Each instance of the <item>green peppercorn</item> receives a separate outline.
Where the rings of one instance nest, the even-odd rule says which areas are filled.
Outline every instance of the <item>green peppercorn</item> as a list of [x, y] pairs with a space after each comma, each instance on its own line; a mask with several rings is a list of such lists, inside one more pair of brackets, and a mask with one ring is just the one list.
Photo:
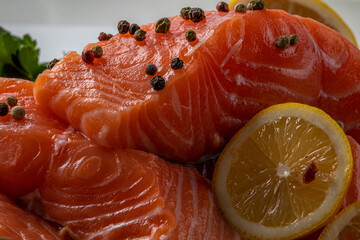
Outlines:
[[194, 30], [190, 29], [191, 30], [187, 30], [185, 34], [185, 37], [188, 42], [192, 42], [196, 40], [196, 32]]
[[48, 63], [47, 68], [51, 70], [60, 60], [56, 58], [54, 59]]
[[265, 3], [261, 0], [252, 0], [252, 1], [248, 3], [247, 8], [249, 10], [260, 10], [264, 9], [265, 5]]
[[121, 20], [120, 22], [119, 20], [117, 27], [120, 34], [126, 34], [128, 32], [130, 25], [130, 23], [129, 22], [125, 20]]
[[298, 36], [295, 34], [293, 34], [289, 36], [290, 41], [290, 45], [295, 45], [298, 41]]
[[191, 9], [191, 7], [185, 7], [181, 9], [180, 14], [183, 19], [188, 20], [189, 20], [189, 12]]
[[156, 76], [154, 77], [150, 80], [150, 84], [151, 84], [154, 90], [158, 91], [164, 88], [165, 86], [165, 80], [160, 76]]
[[95, 47], [91, 47], [93, 48], [91, 49], [93, 53], [95, 58], [100, 58], [103, 54], [103, 50], [101, 46], [93, 46]]
[[199, 22], [205, 19], [205, 15], [204, 11], [200, 8], [191, 8], [191, 10], [189, 12], [189, 17], [191, 21], [195, 23], [198, 22]]
[[145, 69], [145, 73], [149, 75], [155, 75], [156, 71], [157, 73], [157, 68], [155, 64], [147, 64], [146, 68]]
[[0, 116], [6, 116], [8, 114], [9, 110], [9, 108], [7, 104], [3, 102], [0, 102]]
[[159, 19], [156, 24], [155, 28], [155, 32], [158, 33], [167, 33], [169, 30], [171, 25], [171, 21], [167, 18], [165, 17], [160, 19]]
[[112, 38], [113, 36], [113, 35], [109, 33], [110, 34], [106, 34], [106, 40], [108, 40]]
[[7, 104], [11, 107], [15, 106], [16, 105], [18, 101], [16, 97], [12, 96], [9, 96], [7, 99]]
[[336, 121], [341, 128], [344, 129], [344, 125], [343, 122], [338, 120], [339, 121]]
[[246, 12], [246, 6], [244, 4], [240, 3], [236, 4], [235, 8], [235, 12]]
[[140, 29], [140, 27], [136, 24], [131, 24], [129, 28], [129, 33], [132, 35], [134, 35], [136, 31]]
[[25, 109], [20, 106], [16, 106], [12, 108], [10, 113], [11, 117], [15, 120], [20, 120], [24, 118], [25, 114]]
[[275, 43], [276, 47], [280, 49], [284, 49], [288, 48], [290, 44], [290, 40], [289, 37], [285, 36], [281, 36], [279, 37], [278, 37]]
[[177, 69], [181, 69], [183, 67], [184, 63], [180, 58], [174, 58], [171, 62], [171, 68], [176, 70]]
[[135, 32], [134, 36], [135, 40], [140, 41], [141, 41], [145, 40], [146, 36], [146, 31], [142, 30], [143, 29], [139, 29]]

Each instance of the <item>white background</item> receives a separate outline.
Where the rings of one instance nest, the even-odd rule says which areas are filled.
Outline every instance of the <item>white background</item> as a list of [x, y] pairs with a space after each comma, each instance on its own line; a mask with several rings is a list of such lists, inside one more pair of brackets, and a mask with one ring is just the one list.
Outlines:
[[[87, 43], [96, 42], [100, 31], [115, 34], [117, 33], [117, 24], [119, 20], [127, 20], [131, 23], [136, 23], [140, 25], [155, 21], [162, 17], [167, 17], [178, 15], [181, 8], [187, 6], [196, 7], [200, 7], [206, 10], [214, 10], [219, 0], [177, 0], [179, 1], [168, 0], [85, 0], [0, 0], [0, 25], [14, 34], [20, 36], [29, 32], [31, 36], [36, 39], [41, 50], [40, 55], [40, 61], [49, 61], [55, 58], [61, 58], [66, 52], [74, 50], [80, 52]], [[354, 32], [359, 43], [360, 41], [360, 0], [323, 0], [337, 11]]]

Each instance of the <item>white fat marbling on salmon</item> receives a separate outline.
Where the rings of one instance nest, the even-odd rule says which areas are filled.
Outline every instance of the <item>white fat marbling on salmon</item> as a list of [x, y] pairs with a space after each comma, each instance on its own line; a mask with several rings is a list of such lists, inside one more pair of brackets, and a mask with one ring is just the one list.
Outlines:
[[220, 65], [220, 66], [222, 69], [227, 62], [233, 55], [236, 50], [239, 50], [239, 48], [241, 45], [243, 41], [243, 39], [239, 39], [234, 46], [231, 47], [230, 50]]

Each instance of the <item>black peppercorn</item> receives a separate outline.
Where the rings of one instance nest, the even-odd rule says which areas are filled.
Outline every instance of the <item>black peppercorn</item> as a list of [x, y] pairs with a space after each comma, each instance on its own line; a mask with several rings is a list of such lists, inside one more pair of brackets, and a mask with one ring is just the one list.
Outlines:
[[146, 68], [145, 69], [145, 73], [149, 75], [155, 75], [156, 71], [157, 73], [157, 68], [155, 64], [147, 64]]
[[140, 29], [140, 27], [136, 24], [131, 24], [129, 28], [129, 33], [132, 35], [134, 35], [136, 31]]
[[171, 68], [174, 69], [181, 69], [183, 67], [184, 63], [180, 58], [174, 58], [171, 62]]
[[60, 60], [55, 58], [55, 59], [52, 60], [52, 61], [48, 63], [47, 67], [48, 69], [52, 69]]
[[181, 9], [180, 14], [183, 19], [188, 20], [189, 20], [189, 12], [191, 9], [191, 7], [185, 7]]
[[251, 0], [253, 1], [249, 2], [247, 6], [248, 10], [260, 10], [264, 9], [265, 5], [265, 3], [261, 0]]
[[150, 82], [154, 90], [158, 91], [164, 88], [165, 86], [165, 80], [160, 76], [157, 76], [153, 77], [150, 81]]
[[171, 24], [170, 20], [168, 18], [164, 17], [164, 18], [159, 19], [156, 24], [155, 28], [155, 32], [158, 33], [165, 33], [169, 31]]
[[0, 102], [0, 116], [6, 116], [8, 114], [9, 110], [9, 108], [7, 104], [3, 102]]
[[216, 7], [216, 9], [220, 12], [229, 12], [229, 7], [227, 3], [222, 1], [218, 3]]
[[10, 97], [7, 97], [7, 104], [11, 107], [15, 106], [16, 105], [18, 101], [16, 97], [12, 96], [8, 96]]
[[187, 30], [185, 33], [185, 37], [188, 42], [192, 42], [196, 40], [196, 32], [194, 30], [190, 29], [191, 30]]
[[189, 17], [191, 21], [195, 23], [198, 22], [199, 22], [205, 19], [205, 15], [203, 10], [200, 8], [191, 8], [191, 10], [189, 12]]
[[275, 43], [276, 47], [280, 49], [284, 49], [288, 48], [290, 44], [290, 40], [289, 37], [285, 36], [281, 36], [279, 37], [278, 37]]
[[293, 34], [289, 36], [290, 41], [290, 45], [295, 45], [298, 41], [298, 36], [295, 34]]
[[120, 34], [126, 34], [128, 32], [130, 25], [130, 23], [129, 22], [125, 20], [121, 20], [120, 22], [119, 20], [117, 27]]
[[140, 41], [141, 41], [145, 40], [146, 36], [146, 31], [142, 30], [143, 29], [139, 29], [135, 32], [134, 36], [135, 40]]

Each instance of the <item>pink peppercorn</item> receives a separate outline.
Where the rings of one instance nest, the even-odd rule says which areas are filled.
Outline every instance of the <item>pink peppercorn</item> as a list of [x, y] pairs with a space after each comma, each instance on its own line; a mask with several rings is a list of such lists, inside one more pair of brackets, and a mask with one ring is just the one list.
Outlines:
[[227, 3], [222, 1], [218, 3], [216, 7], [216, 9], [220, 12], [229, 12], [229, 7]]
[[82, 58], [84, 62], [89, 64], [93, 63], [94, 59], [94, 54], [92, 50], [86, 50], [82, 52]]

